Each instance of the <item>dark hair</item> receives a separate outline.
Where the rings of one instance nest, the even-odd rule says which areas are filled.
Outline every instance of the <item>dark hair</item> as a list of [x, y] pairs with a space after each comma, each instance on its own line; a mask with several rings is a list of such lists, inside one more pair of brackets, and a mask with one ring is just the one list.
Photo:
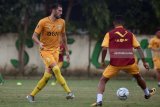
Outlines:
[[62, 5], [58, 3], [54, 3], [51, 8], [53, 9], [57, 9], [58, 7], [62, 7]]
[[115, 19], [113, 20], [115, 24], [124, 24], [123, 16], [121, 15], [117, 15], [113, 18]]

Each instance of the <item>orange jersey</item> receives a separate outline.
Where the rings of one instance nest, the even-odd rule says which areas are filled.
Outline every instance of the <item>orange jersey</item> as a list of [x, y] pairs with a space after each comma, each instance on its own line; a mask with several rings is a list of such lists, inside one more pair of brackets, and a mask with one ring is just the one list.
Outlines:
[[[160, 48], [160, 39], [159, 39], [156, 37], [155, 37], [151, 39], [149, 44], [148, 48], [155, 49], [156, 49]], [[153, 51], [154, 57], [156, 57], [160, 58], [160, 52], [156, 51]]]
[[53, 21], [48, 18], [50, 17], [46, 17], [42, 19], [41, 19], [38, 24], [37, 27], [36, 27], [34, 32], [37, 32], [35, 33], [40, 34], [40, 43], [41, 41], [44, 45], [44, 49], [42, 50], [52, 50], [50, 51], [58, 49], [60, 45], [60, 39], [63, 33], [65, 33], [65, 21], [62, 19], [56, 19], [53, 23]]

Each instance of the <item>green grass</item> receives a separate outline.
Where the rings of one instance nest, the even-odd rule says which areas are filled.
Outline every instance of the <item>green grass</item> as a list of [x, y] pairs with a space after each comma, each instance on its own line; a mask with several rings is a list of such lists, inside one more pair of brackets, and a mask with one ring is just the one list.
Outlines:
[[[65, 98], [65, 93], [61, 87], [60, 85], [50, 86], [52, 80], [50, 80], [46, 87], [39, 93], [37, 94], [36, 99], [36, 103], [30, 103], [25, 99], [26, 95], [30, 93], [36, 84], [37, 84], [38, 80], [6, 80], [4, 85], [0, 86], [0, 107], [89, 107], [91, 103], [95, 102], [96, 98], [96, 93], [98, 81], [98, 79], [81, 80], [75, 79], [73, 80], [69, 79], [71, 80], [67, 80], [68, 83], [71, 88], [74, 92], [76, 96], [76, 99], [67, 101]], [[160, 88], [158, 89], [157, 85], [157, 81], [147, 81], [148, 88], [149, 87], [156, 87], [157, 89], [157, 94], [150, 98], [152, 99], [146, 100], [144, 98], [143, 91], [138, 87], [135, 81], [127, 80], [110, 80], [106, 86], [106, 90], [104, 94], [103, 105], [103, 107], [160, 107]], [[130, 93], [129, 97], [126, 101], [122, 101], [118, 99], [116, 95], [116, 90], [120, 87], [125, 87], [129, 89]], [[15, 82], [21, 81], [23, 85], [21, 86], [17, 86]]]

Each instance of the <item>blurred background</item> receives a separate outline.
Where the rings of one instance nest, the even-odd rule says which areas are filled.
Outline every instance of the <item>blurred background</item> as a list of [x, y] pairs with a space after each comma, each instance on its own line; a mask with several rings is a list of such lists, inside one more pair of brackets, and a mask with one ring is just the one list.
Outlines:
[[[106, 32], [113, 28], [112, 22], [114, 15], [120, 14], [124, 16], [125, 22], [125, 27], [134, 33], [135, 33], [146, 55], [146, 60], [149, 64], [152, 69], [154, 67], [152, 59], [152, 55], [151, 51], [147, 48], [149, 39], [154, 36], [155, 33], [160, 24], [160, 0], [0, 0], [0, 71], [3, 77], [9, 76], [14, 77], [20, 76], [24, 77], [37, 76], [43, 74], [44, 70], [44, 66], [42, 61], [39, 55], [38, 48], [33, 42], [31, 38], [33, 32], [39, 20], [44, 17], [50, 15], [51, 7], [53, 3], [58, 2], [62, 4], [63, 8], [63, 13], [62, 17], [66, 22], [66, 30], [68, 39], [68, 43], [70, 51], [71, 62], [67, 63], [64, 59], [64, 64], [62, 69], [62, 73], [67, 76], [88, 76], [86, 77], [101, 75], [103, 70], [99, 69], [101, 56], [101, 43], [104, 36]], [[144, 69], [140, 61], [139, 65], [144, 76], [147, 72], [143, 73]], [[108, 63], [110, 57], [106, 57], [106, 62]], [[154, 72], [149, 72], [147, 73], [154, 75]]]
[[[153, 68], [154, 68], [151, 50], [148, 47], [149, 40], [154, 36], [157, 29], [160, 25], [160, 0], [0, 0], [0, 95], [0, 107], [51, 107], [51, 105], [55, 107], [89, 107], [89, 105], [95, 101], [97, 86], [100, 77], [104, 69], [100, 69], [101, 53], [101, 43], [106, 33], [113, 28], [112, 22], [114, 15], [123, 15], [125, 22], [124, 26], [135, 34], [146, 56], [145, 60], [147, 61], [151, 69], [150, 71], [146, 71], [143, 66], [136, 51], [135, 53], [141, 72], [140, 72], [146, 80], [148, 88], [154, 87], [158, 89], [156, 93], [150, 100], [145, 100], [142, 91], [133, 78], [121, 72], [111, 81], [108, 84], [104, 96], [103, 107], [160, 107], [159, 101], [160, 97], [159, 87], [157, 85], [157, 81], [155, 78], [156, 73]], [[44, 72], [44, 65], [40, 57], [38, 47], [31, 39], [32, 35], [37, 24], [40, 19], [50, 15], [51, 8], [52, 4], [57, 2], [61, 3], [63, 7], [63, 13], [62, 17], [66, 22], [66, 30], [70, 55], [70, 63], [67, 63], [65, 54], [62, 70], [61, 71], [70, 87], [75, 94], [76, 98], [71, 101], [65, 100], [65, 92], [59, 84], [56, 85], [56, 79], [52, 78], [47, 85], [36, 97], [37, 103], [31, 104], [25, 99], [27, 94], [34, 88]], [[116, 93], [117, 89], [121, 87], [126, 87], [129, 91], [129, 96], [126, 101], [122, 101], [117, 98]], [[110, 62], [108, 54], [106, 58], [106, 63]]]

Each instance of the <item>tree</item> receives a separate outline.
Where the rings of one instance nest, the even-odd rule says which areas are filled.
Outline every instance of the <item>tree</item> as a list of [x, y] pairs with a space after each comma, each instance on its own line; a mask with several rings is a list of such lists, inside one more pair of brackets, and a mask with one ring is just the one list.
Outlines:
[[[160, 0], [152, 0], [152, 4], [156, 14], [157, 18], [160, 19]], [[160, 24], [160, 20], [158, 20], [159, 22]]]
[[105, 0], [98, 1], [94, 0], [91, 3], [90, 0], [83, 0], [82, 5], [82, 14], [84, 18], [84, 23], [85, 23], [84, 25], [88, 32], [89, 36], [89, 51], [88, 49], [89, 53], [88, 56], [89, 60], [88, 69], [88, 77], [90, 74], [90, 67], [91, 61], [90, 61], [91, 45], [91, 38], [96, 37], [94, 38], [102, 37], [104, 36], [104, 32], [108, 29], [109, 25], [109, 12], [107, 4]]
[[[7, 1], [2, 0], [1, 2], [0, 0], [0, 13], [1, 11], [0, 19], [1, 17], [0, 23], [3, 27], [0, 26], [0, 33], [4, 33], [13, 32], [18, 34], [18, 40], [16, 41], [16, 45], [18, 52], [18, 60], [14, 59], [11, 60], [11, 62], [14, 66], [14, 67], [18, 68], [19, 73], [20, 75], [24, 75], [24, 67], [28, 60], [25, 59], [25, 57], [27, 54], [25, 51], [25, 47], [26, 43], [28, 48], [29, 46], [30, 48], [33, 44], [31, 40], [31, 30], [33, 33], [33, 27], [35, 27], [35, 24], [34, 24], [30, 24], [34, 22], [35, 23], [35, 19], [37, 22], [37, 18], [41, 17], [42, 15], [42, 13], [38, 15], [37, 15], [40, 10], [39, 8], [39, 4], [42, 3], [42, 0], [20, 0], [16, 1], [6, 0]], [[29, 43], [28, 42], [32, 44], [28, 44], [27, 43]]]
[[154, 30], [158, 24], [158, 19], [156, 17], [155, 12], [152, 6], [151, 0], [123, 0], [123, 3], [122, 0], [107, 0], [107, 2], [109, 9], [111, 17], [112, 20], [113, 18], [116, 14], [120, 14], [124, 16], [125, 22], [126, 27], [133, 31], [137, 31], [133, 33], [147, 34], [151, 34], [155, 31]]
[[110, 14], [109, 13], [108, 6], [105, 0], [98, 1], [94, 0], [92, 2], [89, 0], [83, 0], [82, 5], [82, 12], [83, 10], [82, 14], [84, 18], [84, 24], [85, 22], [84, 26], [86, 26], [86, 28], [89, 32], [89, 34], [95, 37], [97, 37], [103, 34], [105, 30], [106, 31], [108, 29], [109, 25], [109, 18]]

